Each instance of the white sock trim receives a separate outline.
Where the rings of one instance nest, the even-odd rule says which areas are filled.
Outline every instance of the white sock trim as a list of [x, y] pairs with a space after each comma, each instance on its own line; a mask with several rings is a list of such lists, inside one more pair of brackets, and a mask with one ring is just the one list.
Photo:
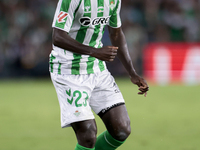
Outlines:
[[104, 133], [104, 137], [107, 143], [113, 147], [117, 148], [119, 146], [116, 146], [112, 144], [108, 141], [106, 137], [106, 133]]

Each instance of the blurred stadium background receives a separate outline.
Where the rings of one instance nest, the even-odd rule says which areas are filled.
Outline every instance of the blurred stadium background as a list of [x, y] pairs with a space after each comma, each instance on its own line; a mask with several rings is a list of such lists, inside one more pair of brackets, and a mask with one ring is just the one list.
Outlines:
[[[133, 122], [132, 127], [133, 133], [127, 141], [119, 150], [130, 150], [134, 149], [141, 150], [198, 150], [200, 146], [200, 127], [200, 96], [199, 96], [200, 82], [200, 0], [122, 0], [121, 18], [123, 23], [122, 27], [126, 37], [130, 53], [135, 67], [138, 73], [146, 78], [150, 84], [150, 90], [147, 98], [142, 97], [137, 95], [137, 87], [133, 86], [127, 78], [127, 73], [117, 58], [113, 63], [108, 63], [108, 68], [116, 78], [120, 88], [126, 100], [128, 110], [130, 117]], [[50, 81], [48, 69], [48, 57], [51, 50], [51, 26], [54, 13], [56, 6], [58, 0], [0, 0], [0, 150], [34, 150], [73, 149], [76, 143], [74, 133], [69, 129], [64, 130], [59, 128], [60, 124], [59, 119], [59, 107], [54, 88]], [[110, 45], [107, 28], [103, 40], [104, 45]], [[105, 129], [97, 117], [99, 133]]]
[[[200, 83], [200, 49], [198, 43], [200, 40], [200, 0], [122, 0], [122, 7], [121, 16], [123, 24], [123, 29], [126, 36], [128, 45], [133, 62], [138, 73], [145, 76], [154, 81], [158, 81], [161, 84], [176, 80], [181, 81], [183, 77], [180, 74], [186, 70], [185, 76], [189, 75], [191, 79], [185, 79], [189, 83]], [[48, 76], [48, 56], [51, 50], [51, 25], [57, 1], [58, 0], [1, 0], [0, 3], [0, 78], [19, 77], [41, 77]], [[108, 67], [115, 76], [123, 76], [127, 73], [117, 59], [116, 59], [114, 63], [109, 63]], [[106, 31], [103, 41], [104, 45], [110, 45], [108, 34]], [[187, 70], [187, 65], [190, 64], [194, 65], [193, 70]], [[156, 43], [153, 48], [148, 43]], [[188, 60], [195, 55], [196, 56], [194, 60]], [[173, 44], [179, 42], [179, 46]], [[180, 50], [177, 52], [172, 52], [178, 49]], [[190, 52], [191, 49], [196, 52]]]

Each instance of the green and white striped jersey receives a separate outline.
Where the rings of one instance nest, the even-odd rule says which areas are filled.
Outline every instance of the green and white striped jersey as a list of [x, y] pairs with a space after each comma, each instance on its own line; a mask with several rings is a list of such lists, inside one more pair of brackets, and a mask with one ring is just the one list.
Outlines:
[[[60, 29], [68, 33], [68, 35], [82, 44], [97, 48], [101, 48], [103, 45], [101, 41], [104, 31], [105, 26], [108, 25], [114, 28], [117, 28], [121, 26], [121, 22], [119, 14], [121, 5], [121, 0], [59, 0], [57, 6], [53, 22], [52, 27]], [[53, 49], [50, 55], [50, 72], [54, 72], [60, 74], [89, 74], [99, 72], [105, 70], [106, 66], [105, 62], [97, 59], [88, 55], [82, 55], [71, 52], [58, 47], [53, 44]]]

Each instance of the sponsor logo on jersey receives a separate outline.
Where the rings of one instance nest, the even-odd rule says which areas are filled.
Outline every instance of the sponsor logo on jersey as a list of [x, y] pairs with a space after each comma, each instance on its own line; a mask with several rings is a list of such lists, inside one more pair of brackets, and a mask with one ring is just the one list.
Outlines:
[[98, 12], [103, 12], [104, 11], [104, 7], [100, 6], [102, 7], [98, 7]]
[[57, 19], [58, 23], [62, 23], [65, 22], [65, 18], [66, 19], [68, 15], [69, 14], [63, 11], [62, 10], [59, 14]]
[[100, 17], [93, 19], [92, 24], [93, 25], [97, 25], [102, 24], [100, 25], [105, 25], [109, 22], [109, 18], [111, 17]]
[[79, 21], [81, 25], [85, 26], [89, 26], [91, 21], [92, 20], [88, 17], [82, 17], [82, 19], [81, 17]]
[[109, 6], [111, 10], [113, 10], [115, 6], [113, 1], [111, 1], [110, 4], [110, 6]]
[[109, 18], [111, 17], [99, 17], [95, 18], [92, 20], [91, 18], [87, 17], [81, 17], [83, 18], [79, 18], [81, 19], [79, 20], [81, 25], [85, 26], [89, 26], [90, 25], [95, 26], [101, 24], [101, 25], [105, 25], [109, 22]]

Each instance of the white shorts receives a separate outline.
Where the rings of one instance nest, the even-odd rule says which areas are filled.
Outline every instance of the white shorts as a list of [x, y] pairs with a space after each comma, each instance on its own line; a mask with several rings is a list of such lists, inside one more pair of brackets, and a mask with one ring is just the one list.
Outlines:
[[122, 95], [114, 79], [108, 70], [95, 74], [73, 75], [66, 74], [62, 75], [51, 73], [51, 78], [57, 93], [58, 98], [60, 106], [61, 114], [61, 127], [69, 127], [71, 123], [85, 120], [94, 119], [94, 116], [91, 110], [92, 109], [96, 114], [103, 113], [112, 107], [117, 105], [124, 104], [124, 100]]

